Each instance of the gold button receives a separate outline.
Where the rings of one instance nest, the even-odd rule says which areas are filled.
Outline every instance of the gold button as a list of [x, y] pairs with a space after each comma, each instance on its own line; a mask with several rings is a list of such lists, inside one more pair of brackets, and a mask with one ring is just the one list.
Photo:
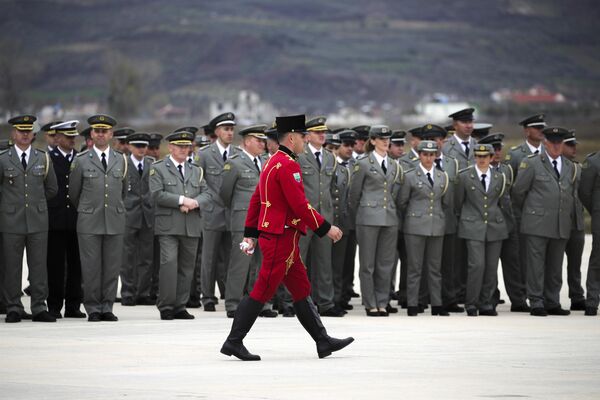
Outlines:
[[387, 193], [387, 190], [385, 189], [382, 191], [385, 193]]
[[105, 187], [108, 187], [108, 184], [105, 184]]
[[431, 214], [430, 212], [429, 216], [433, 216], [432, 212]]
[[489, 198], [486, 196], [484, 196], [484, 200], [487, 200]]
[[109, 177], [107, 176], [109, 175], [105, 175], [105, 178]]
[[384, 204], [383, 208], [386, 209], [387, 208]]
[[67, 203], [66, 208], [70, 208], [70, 207]]
[[106, 204], [103, 206], [106, 208], [109, 206]]
[[67, 188], [70, 186], [67, 184], [66, 187]]
[[29, 194], [25, 193], [25, 197], [28, 197], [28, 195]]
[[25, 183], [25, 187], [28, 187], [28, 185], [29, 184]]
[[105, 194], [105, 197], [108, 197], [108, 194]]
[[487, 224], [489, 222], [486, 220], [484, 220], [484, 223]]
[[387, 201], [387, 197], [383, 197], [385, 198], [382, 200]]
[[484, 216], [487, 216], [489, 214], [486, 212], [484, 212]]
[[430, 196], [434, 196], [434, 193], [432, 192], [431, 191]]
[[484, 208], [487, 208], [487, 204], [486, 205], [485, 203]]
[[28, 204], [26, 202], [25, 207], [28, 207]]

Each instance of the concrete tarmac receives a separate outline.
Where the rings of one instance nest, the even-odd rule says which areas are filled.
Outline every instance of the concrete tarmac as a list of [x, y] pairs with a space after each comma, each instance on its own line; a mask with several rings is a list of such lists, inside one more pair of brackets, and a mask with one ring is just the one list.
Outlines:
[[[228, 333], [232, 320], [226, 318], [221, 301], [214, 314], [200, 309], [189, 310], [197, 319], [189, 321], [160, 321], [158, 311], [154, 306], [114, 307], [120, 322], [89, 323], [85, 320], [62, 319], [53, 324], [23, 322], [16, 324], [0, 323], [0, 399], [298, 399], [484, 399], [507, 398], [545, 399], [600, 399], [600, 317], [584, 317], [581, 311], [566, 317], [532, 317], [527, 314], [511, 313], [509, 304], [499, 305], [499, 317], [467, 317], [465, 313], [436, 318], [427, 313], [408, 318], [404, 310], [387, 318], [367, 318], [357, 298], [353, 300], [354, 309], [345, 318], [322, 318], [331, 336], [352, 336], [357, 340], [347, 348], [325, 359], [318, 359], [314, 343], [295, 318], [259, 318], [245, 342], [249, 350], [262, 356], [261, 362], [242, 362], [219, 353], [220, 347]], [[582, 270], [584, 281], [591, 239], [588, 235]], [[563, 308], [569, 308], [565, 273], [562, 297]]]

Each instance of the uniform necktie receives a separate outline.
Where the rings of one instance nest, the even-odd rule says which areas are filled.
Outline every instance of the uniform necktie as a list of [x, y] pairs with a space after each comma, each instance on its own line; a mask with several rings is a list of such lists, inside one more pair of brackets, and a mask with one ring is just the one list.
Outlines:
[[487, 189], [486, 188], [486, 174], [482, 174], [481, 177], [481, 183], [483, 187], [484, 193]]
[[193, 158], [191, 157], [189, 157], [188, 160], [189, 163], [192, 163], [193, 162]]
[[553, 167], [555, 171], [557, 178], [560, 178], [560, 174], [558, 169], [557, 166], [557, 162], [558, 161], [554, 160], [551, 162], [553, 163]]
[[385, 164], [385, 160], [382, 160], [382, 162], [381, 167], [385, 175], [386, 173], [387, 175], [387, 168]]
[[534, 150], [536, 151], [532, 154], [537, 154], [535, 155], [539, 154], [539, 150]]
[[180, 163], [177, 167], [182, 178], [183, 180], [184, 176], [183, 171], [183, 167]]
[[143, 173], [143, 169], [141, 161], [139, 164], [138, 162], [138, 172], [141, 177]]
[[441, 170], [442, 170], [441, 161], [442, 161], [441, 158], [436, 158], [435, 161], [436, 167]]
[[259, 167], [257, 158], [255, 157], [253, 161], [254, 161], [254, 164], [258, 172], [260, 173], [260, 167]]
[[106, 155], [103, 151], [103, 153], [101, 153], [101, 162], [105, 171], [106, 171], [107, 168]]
[[348, 165], [348, 161], [343, 161], [341, 164], [342, 166], [347, 167]]
[[225, 162], [227, 159], [227, 151], [226, 149], [223, 153], [223, 161]]
[[27, 167], [26, 154], [24, 151], [21, 156], [21, 162], [24, 169], [24, 171]]
[[69, 154], [71, 153], [67, 154], [65, 158], [66, 158], [67, 162], [70, 162], [71, 160], [71, 154]]
[[317, 163], [319, 167], [320, 170], [321, 167], [321, 163], [320, 156], [321, 152], [318, 151], [314, 153]]
[[427, 174], [427, 178], [431, 186], [433, 187], [434, 183], [430, 173], [428, 171]]
[[469, 150], [470, 152], [469, 146], [469, 142], [467, 141], [463, 141], [462, 144], [464, 145], [465, 149], [465, 153], [468, 158], [469, 155]]

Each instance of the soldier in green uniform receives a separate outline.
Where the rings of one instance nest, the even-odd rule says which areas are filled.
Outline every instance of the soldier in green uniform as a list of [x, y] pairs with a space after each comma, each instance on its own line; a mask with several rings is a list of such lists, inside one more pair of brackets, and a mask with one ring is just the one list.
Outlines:
[[46, 124], [41, 127], [39, 133], [43, 133], [46, 143], [46, 148], [42, 150], [50, 152], [56, 148], [57, 144], [56, 130], [51, 127], [57, 125], [63, 122], [59, 120], [57, 121], [53, 121]]
[[527, 261], [527, 292], [533, 316], [568, 315], [570, 312], [561, 308], [560, 299], [560, 291], [562, 284], [562, 263], [566, 244], [572, 229], [572, 215], [574, 207], [574, 196], [576, 189], [577, 170], [571, 161], [561, 155], [562, 149], [562, 140], [568, 132], [565, 128], [553, 127], [542, 130], [545, 137], [543, 151], [538, 154], [532, 154], [521, 161], [518, 174], [512, 189], [513, 200], [515, 207], [513, 211], [520, 215], [520, 232], [524, 235]]
[[544, 114], [537, 114], [524, 119], [519, 123], [523, 128], [523, 132], [526, 140], [520, 145], [511, 147], [510, 151], [506, 155], [505, 162], [510, 165], [515, 175], [515, 179], [518, 172], [518, 168], [522, 159], [532, 154], [538, 154], [542, 152], [543, 146], [544, 136], [542, 132], [546, 125]]
[[410, 147], [409, 151], [397, 159], [401, 164], [405, 170], [413, 169], [415, 167], [419, 164], [419, 158], [417, 150], [418, 145], [422, 139], [421, 131], [423, 127], [415, 127], [408, 131], [411, 135], [409, 141]]
[[455, 158], [458, 161], [460, 169], [464, 169], [473, 163], [473, 154], [472, 149], [476, 143], [475, 139], [471, 137], [473, 129], [473, 118], [474, 108], [467, 108], [448, 115], [453, 121], [452, 125], [454, 130], [454, 133], [445, 143], [442, 150], [445, 155]]
[[81, 261], [84, 304], [90, 322], [107, 321], [118, 321], [117, 316], [112, 312], [117, 290], [119, 274], [123, 257], [123, 243], [126, 219], [126, 209], [123, 201], [127, 192], [127, 157], [109, 146], [116, 120], [110, 116], [99, 114], [87, 119], [92, 129], [90, 134], [94, 144], [91, 150], [78, 153], [71, 165], [71, 173], [69, 177], [69, 196], [78, 213], [77, 226], [78, 241]]
[[45, 151], [35, 149], [31, 146], [34, 136], [32, 127], [37, 118], [28, 114], [9, 119], [8, 123], [12, 125], [11, 138], [14, 145], [0, 153], [0, 229], [3, 238], [4, 274], [3, 288], [7, 309], [6, 323], [20, 322], [25, 312], [21, 300], [23, 254], [26, 248], [29, 274], [32, 320], [39, 322], [55, 322], [56, 318], [47, 311], [46, 301], [48, 294], [47, 267], [46, 263], [47, 251], [48, 221], [47, 199], [54, 197], [58, 190], [56, 177], [50, 157]]
[[129, 127], [125, 127], [114, 130], [113, 135], [113, 146], [114, 150], [127, 155], [129, 152], [128, 146], [128, 142], [127, 137], [135, 132], [135, 130]]

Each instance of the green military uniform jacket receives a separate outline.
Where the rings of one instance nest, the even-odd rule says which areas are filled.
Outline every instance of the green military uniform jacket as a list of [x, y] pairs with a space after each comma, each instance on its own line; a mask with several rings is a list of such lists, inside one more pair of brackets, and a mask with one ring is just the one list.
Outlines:
[[600, 233], [600, 152], [588, 154], [582, 165], [581, 177], [578, 190], [579, 197], [583, 205], [588, 211], [592, 217], [592, 232], [596, 233]]
[[16, 234], [28, 234], [48, 231], [48, 217], [47, 200], [55, 196], [58, 191], [57, 179], [50, 158], [46, 152], [31, 147], [26, 170], [22, 165], [14, 146], [0, 153], [0, 232]]
[[512, 167], [508, 164], [501, 163], [496, 166], [489, 166], [499, 172], [503, 173], [506, 178], [507, 187], [505, 191], [505, 195], [500, 199], [499, 205], [504, 215], [507, 226], [509, 232], [513, 231], [517, 224], [513, 210], [512, 198], [510, 194], [514, 180], [514, 176]]
[[[511, 147], [507, 154], [506, 154], [504, 162], [509, 165], [510, 165], [515, 176], [515, 178], [518, 173], [518, 168], [522, 160], [527, 157], [533, 154], [525, 141], [519, 145]], [[540, 152], [543, 152], [543, 145], [540, 145]]]
[[[442, 170], [448, 175], [448, 189], [446, 194], [447, 206], [445, 209], [445, 234], [455, 234], [457, 230], [457, 216], [455, 212], [454, 201], [454, 189], [457, 182], [459, 171], [459, 166], [458, 161], [454, 158], [443, 154], [442, 159]], [[421, 162], [419, 161], [417, 165]]]
[[355, 228], [354, 218], [351, 217], [350, 210], [348, 204], [348, 197], [349, 185], [351, 181], [351, 173], [356, 161], [352, 158], [350, 158], [346, 166], [339, 163], [335, 173], [335, 178], [333, 194], [333, 203], [334, 213], [333, 224], [337, 226], [346, 234]]
[[474, 158], [474, 154], [473, 150], [477, 142], [471, 137], [469, 139], [469, 155], [467, 156], [464, 150], [464, 148], [455, 135], [452, 135], [444, 144], [442, 151], [445, 155], [453, 158], [457, 160], [459, 164], [459, 168], [463, 169], [467, 167], [473, 163]]
[[153, 209], [153, 201], [149, 187], [149, 172], [152, 164], [155, 160], [151, 157], [144, 157], [142, 161], [143, 165], [143, 171], [141, 177], [138, 170], [138, 165], [132, 161], [131, 156], [127, 156], [128, 168], [127, 193], [124, 202], [126, 210], [126, 226], [138, 229], [145, 227], [152, 227], [154, 222]]
[[334, 189], [335, 178], [334, 176], [337, 166], [337, 162], [334, 155], [323, 147], [321, 149], [321, 168], [319, 168], [315, 157], [307, 145], [306, 145], [303, 153], [298, 155], [297, 162], [300, 164], [306, 197], [311, 205], [328, 221], [333, 220], [333, 204], [332, 193]]
[[126, 156], [109, 147], [105, 152], [110, 152], [106, 172], [94, 148], [77, 154], [71, 165], [71, 172], [69, 178], [69, 196], [78, 213], [77, 226], [77, 232], [85, 234], [108, 235], [125, 234], [126, 210], [124, 203], [128, 185], [127, 180], [127, 163]]
[[412, 169], [419, 165], [420, 161], [418, 154], [411, 148], [409, 151], [402, 156], [398, 158], [397, 162], [398, 161], [405, 171]]

